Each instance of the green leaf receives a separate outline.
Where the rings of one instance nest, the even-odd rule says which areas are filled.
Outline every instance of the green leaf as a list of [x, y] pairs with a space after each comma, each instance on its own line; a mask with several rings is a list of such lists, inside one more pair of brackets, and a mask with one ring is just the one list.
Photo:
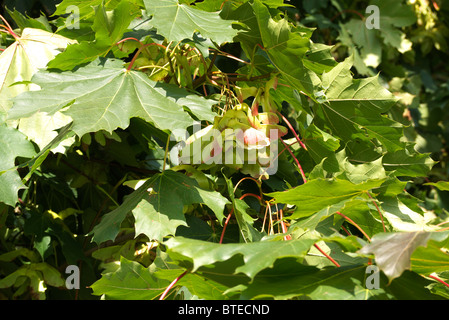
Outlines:
[[43, 90], [28, 92], [16, 97], [13, 108], [9, 112], [9, 119], [17, 119], [30, 116], [36, 112], [41, 111], [46, 112], [50, 115], [62, 109], [63, 114], [70, 116], [73, 120], [73, 131], [80, 137], [86, 133], [104, 130], [110, 133], [118, 128], [128, 128], [130, 117], [139, 117], [153, 123], [162, 130], [184, 130], [193, 124], [193, 120], [183, 109], [176, 99], [183, 103], [185, 98], [190, 106], [203, 102], [207, 105], [206, 100], [184, 91], [184, 98], [180, 94], [180, 89], [174, 86], [175, 98], [171, 97], [170, 86], [162, 85], [150, 80], [144, 73], [133, 71], [128, 71], [122, 67], [122, 62], [107, 60], [103, 66], [101, 61], [95, 62], [74, 72], [53, 73], [49, 72], [39, 72], [33, 78], [33, 82], [39, 85]]
[[128, 213], [132, 211], [135, 218], [135, 223], [136, 235], [142, 233], [146, 235], [151, 239], [162, 241], [163, 237], [171, 234], [174, 235], [178, 226], [183, 225], [187, 225], [183, 211], [183, 206], [198, 203], [205, 203], [215, 214], [220, 221], [224, 218], [223, 211], [225, 204], [229, 202], [218, 193], [214, 191], [205, 190], [198, 187], [198, 183], [185, 175], [174, 171], [167, 170], [162, 173], [155, 175], [141, 186], [127, 198], [122, 205], [106, 215], [102, 220], [93, 230], [94, 235], [93, 241], [100, 243], [109, 240], [114, 240], [119, 231], [121, 223]]
[[435, 272], [436, 273], [447, 271], [449, 270], [449, 253], [447, 252], [449, 245], [448, 246], [449, 236], [449, 231], [443, 232], [433, 233], [431, 238], [428, 242], [426, 247], [418, 247], [413, 253], [411, 257], [411, 270], [420, 274], [429, 275]]
[[402, 231], [406, 232], [419, 231], [435, 231], [438, 227], [432, 225], [427, 221], [422, 212], [417, 212], [411, 209], [401, 201], [396, 196], [388, 197], [381, 196], [378, 198], [381, 202], [381, 206], [383, 214], [386, 219], [391, 225], [395, 231]]
[[376, 68], [380, 63], [382, 59], [382, 45], [381, 41], [378, 36], [378, 30], [374, 29], [368, 29], [365, 25], [365, 20], [356, 19], [352, 19], [341, 27], [344, 28], [351, 34], [352, 38], [352, 42], [357, 46], [360, 53], [360, 58], [366, 66]]
[[[175, 284], [178, 286], [182, 286], [188, 289], [188, 291], [199, 299], [216, 300], [221, 300], [230, 298], [224, 293], [230, 286], [219, 283], [205, 277], [200, 273], [194, 273], [188, 272]], [[179, 276], [185, 270], [181, 268], [171, 260], [167, 253], [158, 250], [157, 257], [154, 262], [150, 267], [155, 277], [159, 279], [171, 282]]]
[[[25, 276], [31, 279], [43, 280], [49, 285], [56, 287], [60, 287], [64, 285], [64, 280], [63, 280], [59, 271], [50, 265], [44, 262], [40, 263], [36, 263], [21, 266], [19, 269], [0, 280], [0, 288], [5, 288], [13, 286], [18, 281], [20, 281], [20, 278]], [[37, 287], [32, 289], [38, 289]]]
[[302, 59], [309, 49], [311, 30], [305, 28], [302, 29], [291, 27], [286, 19], [276, 21], [271, 18], [268, 8], [258, 0], [252, 4], [257, 21], [262, 41], [271, 63], [275, 66], [287, 83], [313, 97], [313, 93], [320, 82], [318, 76], [303, 66]]
[[152, 24], [160, 35], [164, 36], [169, 41], [175, 41], [179, 42], [185, 39], [192, 39], [195, 32], [199, 32], [204, 38], [208, 38], [220, 45], [226, 42], [231, 42], [237, 33], [232, 27], [232, 21], [223, 20], [217, 12], [206, 12], [184, 4], [180, 4], [177, 0], [144, 0], [146, 9], [149, 15], [153, 15]]
[[95, 15], [95, 7], [102, 5], [109, 9], [113, 9], [121, 0], [87, 0], [89, 1], [83, 0], [64, 0], [57, 5], [57, 9], [53, 15], [63, 15], [69, 13], [68, 8], [75, 5], [78, 9], [80, 14], [80, 19], [88, 19]]
[[251, 283], [242, 293], [241, 297], [244, 299], [265, 299], [269, 298], [282, 299], [289, 299], [297, 297], [307, 298], [317, 300], [362, 300], [371, 299], [379, 296], [384, 298], [388, 297], [383, 289], [376, 289], [370, 290], [366, 289], [364, 281], [366, 265], [357, 265], [321, 270], [308, 266], [301, 265], [288, 260], [279, 262], [273, 269], [267, 269], [259, 273]]
[[51, 150], [56, 153], [57, 152], [65, 153], [65, 147], [71, 146], [75, 141], [75, 137], [69, 137], [61, 141], [55, 142], [61, 137], [56, 130], [70, 124], [73, 119], [59, 112], [57, 112], [50, 116], [43, 112], [38, 112], [27, 118], [20, 118], [18, 129], [27, 136], [31, 140], [36, 143], [40, 150], [46, 149], [46, 147], [51, 146]]
[[406, 38], [406, 36], [399, 28], [410, 26], [417, 22], [417, 18], [415, 12], [411, 4], [405, 4], [399, 1], [395, 1], [389, 0], [385, 1], [373, 0], [370, 4], [378, 6], [380, 13], [379, 20], [380, 27], [379, 32], [384, 41], [385, 44], [396, 48], [399, 52], [403, 53], [410, 50], [412, 46], [412, 42]]
[[56, 68], [62, 70], [71, 70], [75, 67], [92, 61], [101, 56], [105, 56], [119, 40], [121, 40], [123, 35], [128, 28], [130, 24], [138, 13], [137, 8], [130, 1], [122, 0], [112, 11], [108, 11], [104, 5], [99, 5], [96, 9], [92, 28], [95, 33], [95, 42], [90, 42], [84, 41], [80, 43], [69, 46], [65, 52], [51, 61], [48, 65], [49, 68]]
[[128, 300], [145, 300], [157, 298], [165, 289], [169, 285], [170, 281], [158, 279], [152, 275], [149, 269], [144, 267], [137, 262], [128, 260], [122, 256], [120, 259], [120, 267], [114, 272], [105, 274], [97, 281], [91, 285], [94, 295], [105, 295], [107, 299]]
[[337, 179], [333, 180], [318, 179], [310, 180], [305, 184], [282, 192], [277, 192], [266, 194], [274, 198], [274, 203], [284, 203], [298, 206], [290, 218], [295, 219], [301, 217], [307, 217], [321, 210], [328, 210], [334, 206], [338, 205], [340, 206], [346, 202], [364, 195], [368, 191], [381, 185], [384, 181], [383, 179], [375, 180], [369, 180], [359, 184], [355, 184], [349, 181]]
[[26, 82], [31, 80], [33, 75], [41, 68], [45, 68], [48, 62], [52, 59], [70, 44], [76, 41], [39, 29], [28, 28], [24, 29], [20, 38], [6, 49], [0, 56], [0, 114], [5, 113], [12, 107], [12, 102], [10, 99], [16, 96], [20, 93], [33, 89], [37, 89], [36, 85]]
[[242, 273], [252, 278], [261, 270], [271, 267], [276, 260], [285, 257], [294, 257], [297, 259], [302, 260], [315, 241], [314, 239], [304, 239], [285, 241], [264, 241], [247, 243], [225, 244], [220, 244], [179, 237], [174, 237], [163, 243], [167, 246], [167, 252], [174, 261], [179, 261], [185, 264], [187, 260], [193, 272], [204, 266], [210, 266], [218, 262], [226, 261], [237, 255], [242, 255], [243, 259], [243, 263], [236, 268], [234, 274]]
[[327, 133], [323, 131], [316, 126], [312, 122], [301, 134], [304, 140], [306, 146], [310, 155], [317, 163], [321, 162], [325, 158], [329, 159], [324, 161], [327, 163], [332, 161], [332, 158], [335, 158], [335, 152], [340, 146], [339, 140]]
[[35, 154], [35, 150], [31, 142], [27, 140], [25, 136], [17, 130], [0, 124], [0, 201], [10, 206], [14, 206], [18, 200], [18, 190], [25, 188], [15, 167], [15, 159], [18, 157], [32, 158]]
[[[382, 149], [392, 152], [404, 149], [406, 145], [403, 141], [403, 126], [387, 117], [382, 115], [396, 103], [397, 99], [379, 83], [378, 76], [362, 79], [353, 80], [350, 71], [352, 64], [351, 56], [323, 76], [324, 97], [325, 101], [317, 106], [322, 114], [317, 113], [323, 120], [325, 126], [329, 126], [334, 136], [341, 138], [347, 145], [346, 149], [351, 159], [355, 159], [372, 161], [376, 158], [375, 153], [380, 154]], [[376, 150], [375, 146], [380, 142], [381, 146]]]
[[253, 219], [247, 212], [250, 208], [246, 203], [246, 202], [240, 199], [235, 199], [234, 191], [234, 187], [231, 180], [225, 176], [225, 180], [227, 185], [228, 193], [230, 196], [232, 202], [233, 208], [232, 214], [234, 215], [237, 221], [239, 228], [240, 234], [244, 242], [250, 242], [259, 241], [263, 234], [254, 228], [253, 224], [256, 219]]
[[430, 182], [428, 183], [423, 184], [425, 185], [429, 185], [433, 186], [442, 191], [449, 191], [449, 182], [445, 181], [439, 181], [435, 183]]
[[303, 63], [305, 67], [319, 75], [323, 74], [324, 72], [328, 72], [334, 67], [338, 64], [334, 58], [331, 53], [332, 46], [328, 46], [323, 44], [317, 43], [310, 43], [310, 50], [306, 53], [304, 58]]
[[42, 15], [42, 16], [36, 19], [33, 19], [25, 16], [21, 13], [15, 9], [11, 11], [6, 8], [6, 10], [11, 17], [20, 29], [23, 30], [27, 28], [41, 29], [49, 32], [53, 32], [50, 25], [46, 17]]
[[429, 154], [420, 154], [414, 151], [410, 152], [407, 150], [399, 150], [399, 151], [385, 154], [382, 161], [384, 166], [387, 171], [393, 171], [396, 176], [423, 177], [427, 175], [428, 173], [437, 162], [433, 161]]

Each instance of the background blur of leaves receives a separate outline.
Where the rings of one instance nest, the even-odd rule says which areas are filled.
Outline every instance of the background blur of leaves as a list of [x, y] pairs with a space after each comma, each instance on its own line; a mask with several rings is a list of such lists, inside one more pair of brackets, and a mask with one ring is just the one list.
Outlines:
[[[449, 148], [449, 67], [447, 62], [449, 57], [449, 0], [411, 0], [405, 1], [391, 0], [373, 1], [341, 0], [305, 0], [297, 2], [297, 10], [291, 10], [291, 14], [304, 26], [317, 28], [312, 37], [313, 41], [334, 45], [333, 54], [337, 61], [342, 61], [348, 54], [353, 54], [355, 59], [353, 71], [356, 76], [371, 76], [379, 73], [384, 85], [401, 100], [391, 111], [391, 116], [396, 120], [409, 126], [406, 133], [408, 140], [416, 142], [417, 151], [424, 153], [431, 153], [434, 160], [439, 162], [433, 169], [426, 179], [419, 179], [408, 185], [406, 190], [424, 201], [423, 206], [438, 213], [449, 210], [449, 193], [423, 183], [449, 180], [448, 154]], [[370, 17], [365, 11], [368, 5], [377, 5], [380, 10], [380, 30], [363, 28], [365, 22], [363, 18]]]

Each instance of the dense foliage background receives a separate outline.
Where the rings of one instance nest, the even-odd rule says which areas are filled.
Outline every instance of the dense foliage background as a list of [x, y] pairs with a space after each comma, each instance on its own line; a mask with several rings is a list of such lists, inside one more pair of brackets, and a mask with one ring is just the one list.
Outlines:
[[[449, 299], [449, 181], [449, 1], [437, 0], [382, 1], [330, 0], [278, 1], [213, 0], [195, 1], [160, 0], [100, 1], [18, 1], [6, 0], [2, 7], [3, 21], [0, 46], [0, 187], [0, 299], [248, 299], [265, 298], [288, 299]], [[193, 119], [216, 125], [218, 120], [235, 120], [245, 111], [244, 117], [277, 117], [267, 125], [288, 133], [282, 137], [279, 171], [265, 180], [256, 175], [260, 166], [172, 165], [166, 153], [176, 142], [168, 140], [173, 129], [186, 129]], [[381, 269], [380, 288], [366, 289], [366, 267], [374, 263]], [[80, 289], [67, 289], [65, 281], [69, 264], [80, 267]], [[368, 4], [380, 8], [380, 29], [367, 29]], [[79, 28], [66, 28], [69, 5], [80, 8]], [[61, 38], [52, 39], [34, 29], [57, 33]], [[102, 98], [119, 97], [105, 106]], [[174, 279], [180, 279], [172, 289], [169, 285]], [[250, 109], [239, 110], [243, 101]]]

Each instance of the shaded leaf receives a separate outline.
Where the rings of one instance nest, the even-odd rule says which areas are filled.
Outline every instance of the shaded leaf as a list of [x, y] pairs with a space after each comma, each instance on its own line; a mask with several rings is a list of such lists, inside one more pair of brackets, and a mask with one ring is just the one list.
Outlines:
[[105, 274], [97, 281], [91, 285], [94, 295], [105, 295], [108, 299], [129, 300], [143, 300], [154, 299], [161, 295], [170, 282], [171, 281], [158, 279], [152, 275], [149, 269], [144, 267], [137, 262], [128, 260], [122, 256], [120, 259], [120, 267], [114, 272]]
[[35, 154], [35, 150], [31, 142], [27, 140], [25, 136], [14, 128], [7, 127], [6, 125], [0, 125], [0, 201], [13, 207], [18, 200], [18, 190], [25, 188], [15, 167], [15, 159], [18, 157], [32, 158]]
[[[403, 134], [403, 126], [382, 115], [396, 103], [397, 99], [387, 90], [380, 84], [377, 76], [363, 79], [353, 79], [350, 70], [353, 60], [350, 56], [344, 62], [340, 63], [329, 72], [324, 74], [322, 86], [327, 89], [325, 91], [325, 101], [319, 105], [326, 119], [326, 124], [331, 128], [333, 133], [344, 140], [350, 142], [347, 146], [347, 150], [354, 154], [357, 150], [365, 146], [370, 150], [374, 149], [372, 139], [377, 139], [387, 151], [394, 152], [405, 148], [405, 143], [401, 141]], [[356, 146], [362, 142], [365, 143], [361, 146]]]
[[135, 223], [136, 235], [142, 233], [146, 235], [151, 239], [155, 239], [160, 241], [166, 236], [170, 234], [174, 235], [178, 226], [183, 225], [187, 225], [185, 219], [183, 212], [183, 206], [196, 203], [203, 203], [213, 210], [219, 220], [224, 219], [223, 210], [225, 205], [228, 201], [217, 192], [206, 190], [199, 188], [197, 182], [183, 174], [173, 171], [167, 170], [162, 173], [155, 175], [141, 186], [129, 196], [125, 200], [121, 206], [104, 216], [100, 223], [93, 230], [94, 235], [93, 241], [100, 243], [109, 240], [114, 240], [119, 231], [121, 222], [125, 219], [126, 215], [132, 211], [136, 221]]
[[77, 66], [90, 62], [101, 56], [105, 56], [119, 40], [121, 40], [123, 35], [128, 28], [131, 22], [138, 13], [137, 8], [129, 1], [123, 0], [116, 5], [114, 9], [110, 11], [101, 3], [96, 8], [92, 28], [95, 33], [95, 41], [91, 42], [84, 41], [80, 43], [69, 46], [65, 52], [48, 63], [48, 68], [56, 68], [62, 70], [70, 70]]
[[423, 185], [430, 185], [435, 187], [442, 191], [449, 191], [449, 182], [445, 181], [439, 181], [435, 183], [428, 182], [430, 183], [426, 183]]
[[276, 67], [286, 81], [295, 88], [304, 92], [313, 97], [314, 90], [318, 85], [320, 81], [317, 75], [304, 67], [302, 60], [305, 54], [309, 50], [311, 30], [304, 28], [303, 29], [291, 27], [286, 19], [276, 21], [271, 18], [268, 8], [259, 1], [255, 1], [252, 5], [257, 21], [264, 47], [272, 64]]
[[314, 239], [305, 239], [286, 241], [264, 241], [247, 243], [225, 244], [220, 244], [191, 239], [179, 237], [168, 239], [164, 244], [167, 246], [167, 252], [174, 261], [189, 261], [193, 272], [204, 266], [209, 266], [221, 261], [226, 261], [236, 255], [242, 255], [244, 264], [238, 266], [235, 270], [235, 274], [242, 273], [251, 278], [255, 276], [259, 271], [272, 266], [277, 259], [285, 257], [294, 257], [300, 260], [303, 258], [315, 241]]

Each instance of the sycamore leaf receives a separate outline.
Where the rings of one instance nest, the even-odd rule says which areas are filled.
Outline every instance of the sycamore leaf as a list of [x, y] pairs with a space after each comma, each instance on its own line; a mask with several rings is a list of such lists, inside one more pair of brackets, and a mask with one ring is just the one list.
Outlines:
[[204, 38], [208, 38], [220, 45], [226, 42], [231, 42], [237, 33], [232, 27], [232, 21], [223, 20], [217, 12], [208, 12], [197, 9], [186, 4], [182, 4], [177, 0], [144, 0], [146, 9], [149, 15], [153, 15], [152, 24], [156, 28], [158, 33], [163, 36], [169, 41], [181, 41], [185, 39], [192, 39], [195, 32], [199, 32]]
[[64, 0], [58, 4], [54, 15], [62, 15], [72, 12], [68, 9], [73, 6], [76, 6], [79, 11], [80, 17], [82, 19], [87, 19], [91, 17], [95, 14], [94, 8], [103, 4], [107, 9], [112, 9], [118, 4], [120, 0]]
[[431, 169], [437, 162], [433, 161], [429, 154], [419, 154], [414, 151], [410, 152], [405, 149], [400, 151], [385, 154], [383, 158], [383, 164], [386, 170], [390, 171], [394, 170], [396, 176], [422, 177], [426, 176]]
[[315, 179], [309, 181], [305, 184], [299, 186], [282, 192], [274, 192], [266, 195], [274, 198], [274, 203], [283, 203], [298, 206], [290, 218], [295, 219], [301, 217], [306, 217], [322, 210], [328, 210], [335, 206], [340, 207], [346, 202], [357, 198], [363, 195], [368, 191], [381, 185], [385, 179], [369, 180], [359, 184], [355, 184], [349, 181], [337, 179], [332, 180], [328, 179]]
[[31, 142], [27, 140], [25, 136], [14, 128], [11, 128], [4, 125], [0, 125], [0, 201], [10, 206], [14, 206], [18, 199], [18, 190], [25, 188], [18, 173], [15, 168], [15, 161], [16, 157], [25, 157], [30, 158], [35, 155], [35, 151]]
[[[276, 21], [272, 19], [267, 7], [259, 1], [254, 1], [253, 6], [264, 47], [272, 64], [277, 68], [285, 80], [296, 89], [301, 90], [313, 97], [312, 93], [314, 92], [320, 81], [317, 75], [305, 67], [302, 61], [307, 51], [309, 51], [311, 30], [305, 28], [303, 29], [291, 27], [286, 19]], [[311, 66], [309, 62], [308, 66]]]
[[322, 300], [363, 300], [385, 294], [383, 289], [366, 290], [364, 281], [366, 265], [352, 265], [320, 270], [310, 266], [306, 266], [287, 260], [280, 263], [273, 268], [264, 270], [258, 274], [242, 293], [241, 299], [262, 299], [273, 298], [281, 300], [297, 297], [307, 297], [311, 299]]
[[414, 231], [435, 231], [439, 227], [429, 224], [428, 220], [424, 217], [422, 213], [418, 213], [411, 209], [403, 203], [396, 197], [380, 197], [382, 211], [385, 218], [391, 225], [395, 231], [413, 232]]
[[107, 11], [105, 5], [99, 5], [96, 9], [92, 29], [95, 33], [95, 42], [90, 42], [84, 41], [80, 43], [69, 46], [65, 52], [58, 56], [48, 64], [48, 68], [56, 68], [62, 70], [71, 70], [76, 66], [90, 62], [101, 56], [105, 56], [122, 37], [137, 14], [138, 10], [133, 4], [126, 0], [122, 0], [112, 11]]
[[349, 42], [344, 42], [344, 44], [349, 45], [355, 44], [357, 46], [360, 53], [360, 59], [362, 59], [365, 66], [373, 67], [376, 68], [380, 63], [382, 59], [382, 45], [381, 41], [378, 36], [378, 30], [374, 29], [370, 29], [366, 28], [365, 24], [365, 20], [357, 19], [353, 19], [341, 26], [352, 36], [352, 41], [348, 43]]
[[435, 300], [442, 299], [437, 295], [433, 295], [426, 287], [432, 282], [412, 272], [406, 272], [399, 278], [395, 279], [389, 284], [382, 273], [379, 278], [379, 287], [367, 289], [368, 274], [366, 265], [354, 264], [338, 268], [318, 269], [308, 266], [301, 265], [291, 260], [284, 259], [278, 263], [271, 269], [266, 269], [259, 273], [249, 285], [245, 286], [241, 293], [240, 299], [263, 299], [272, 298], [282, 300], [297, 297], [316, 300], [369, 300], [373, 299], [386, 300], [396, 299], [405, 300]]
[[[59, 134], [55, 130], [63, 127], [68, 124], [73, 120], [59, 111], [52, 115], [48, 115], [43, 112], [33, 114], [31, 117], [25, 118], [21, 118], [19, 121], [19, 130], [26, 135], [31, 140], [36, 143], [41, 150], [48, 146]], [[73, 136], [62, 141], [52, 149], [52, 152], [56, 152], [65, 153], [65, 147], [71, 146], [76, 140]]]
[[[449, 270], [449, 255], [448, 251], [449, 239], [449, 231], [444, 232], [437, 232], [433, 233], [431, 238], [428, 242], [426, 247], [418, 247], [413, 253], [411, 257], [411, 270], [420, 274], [429, 275], [435, 272], [441, 272]], [[443, 252], [442, 248], [447, 249]]]
[[43, 90], [27, 92], [15, 98], [14, 104], [9, 113], [9, 119], [17, 119], [29, 116], [39, 111], [46, 112], [50, 115], [64, 108], [63, 114], [70, 116], [73, 120], [73, 130], [79, 137], [86, 133], [104, 130], [110, 132], [118, 128], [127, 128], [131, 117], [139, 117], [156, 125], [160, 130], [184, 130], [193, 124], [193, 120], [177, 101], [187, 104], [189, 108], [194, 109], [192, 106], [199, 104], [201, 108], [208, 104], [207, 100], [184, 91], [184, 97], [179, 94], [180, 88], [174, 87], [175, 97], [171, 97], [170, 86], [159, 84], [149, 79], [143, 72], [129, 71], [122, 67], [122, 61], [108, 60], [103, 66], [101, 62], [95, 62], [74, 72], [53, 73], [49, 72], [39, 72], [33, 78], [33, 82], [38, 84]]
[[417, 247], [426, 245], [431, 236], [431, 232], [423, 232], [419, 231], [417, 232], [385, 233], [381, 233], [374, 236], [371, 242], [360, 250], [359, 253], [364, 254], [374, 253], [376, 263], [389, 279], [390, 281], [400, 276], [404, 270], [410, 269], [411, 264], [410, 259], [413, 253]]
[[449, 182], [447, 181], [439, 181], [435, 183], [430, 182], [428, 183], [423, 184], [425, 185], [429, 185], [433, 186], [442, 191], [449, 191]]
[[411, 49], [412, 45], [411, 41], [405, 38], [405, 34], [398, 28], [400, 28], [412, 25], [418, 20], [411, 4], [405, 4], [400, 1], [390, 0], [372, 0], [370, 4], [378, 6], [380, 13], [379, 20], [380, 29], [378, 30], [385, 44], [396, 48], [399, 52], [403, 53]]
[[[193, 273], [189, 272], [175, 284], [178, 286], [187, 288], [189, 293], [196, 296], [201, 299], [214, 300], [222, 300], [228, 298], [224, 293], [229, 287], [229, 283], [222, 284], [212, 280], [197, 272]], [[170, 282], [181, 274], [185, 270], [172, 261], [167, 253], [157, 250], [157, 256], [150, 268], [156, 278]]]
[[153, 276], [148, 268], [143, 267], [140, 263], [121, 257], [120, 260], [120, 266], [116, 271], [105, 274], [91, 286], [94, 295], [105, 295], [108, 299], [143, 300], [154, 299], [160, 295], [170, 283], [170, 281], [159, 279]]
[[243, 263], [235, 269], [235, 274], [242, 273], [251, 278], [255, 276], [259, 271], [272, 266], [277, 259], [288, 257], [293, 257], [302, 260], [316, 239], [302, 239], [286, 241], [264, 241], [245, 243], [239, 243], [221, 244], [180, 237], [174, 237], [163, 243], [167, 246], [167, 252], [174, 261], [185, 261], [186, 259], [191, 263], [192, 273], [204, 266], [209, 266], [221, 261], [226, 261], [237, 255], [243, 255]]
[[[39, 29], [25, 28], [20, 38], [6, 49], [0, 56], [0, 113], [6, 113], [12, 105], [12, 101], [10, 99], [22, 92], [39, 88], [35, 85], [29, 83], [33, 75], [41, 68], [45, 68], [48, 62], [51, 60], [63, 50], [71, 43], [76, 43], [76, 41]], [[15, 84], [16, 82], [21, 84]]]
[[322, 73], [330, 71], [334, 67], [338, 64], [333, 57], [331, 53], [332, 46], [328, 46], [323, 44], [317, 43], [310, 43], [310, 50], [307, 52], [303, 61], [304, 66], [313, 71], [317, 74], [321, 75]]
[[109, 240], [114, 240], [119, 231], [120, 225], [128, 213], [132, 211], [136, 222], [135, 223], [136, 235], [142, 233], [146, 235], [151, 239], [162, 241], [163, 237], [172, 234], [174, 235], [178, 226], [183, 225], [187, 225], [183, 211], [183, 206], [198, 203], [204, 203], [212, 210], [220, 221], [224, 218], [223, 211], [225, 205], [229, 202], [217, 192], [201, 189], [195, 180], [177, 172], [167, 170], [162, 173], [154, 176], [147, 181], [128, 197], [121, 206], [106, 215], [98, 225], [93, 229], [94, 236], [93, 241], [100, 243]]
[[400, 140], [403, 136], [403, 126], [387, 117], [382, 115], [396, 103], [397, 99], [379, 83], [378, 76], [362, 79], [353, 80], [350, 70], [352, 63], [352, 57], [348, 57], [344, 62], [340, 63], [329, 72], [324, 74], [322, 86], [327, 89], [325, 91], [325, 101], [318, 106], [322, 111], [327, 125], [332, 129], [333, 133], [344, 140], [350, 142], [346, 148], [354, 153], [362, 147], [365, 147], [370, 150], [374, 149], [372, 140], [378, 140], [386, 150], [393, 152], [403, 149], [406, 144]]

